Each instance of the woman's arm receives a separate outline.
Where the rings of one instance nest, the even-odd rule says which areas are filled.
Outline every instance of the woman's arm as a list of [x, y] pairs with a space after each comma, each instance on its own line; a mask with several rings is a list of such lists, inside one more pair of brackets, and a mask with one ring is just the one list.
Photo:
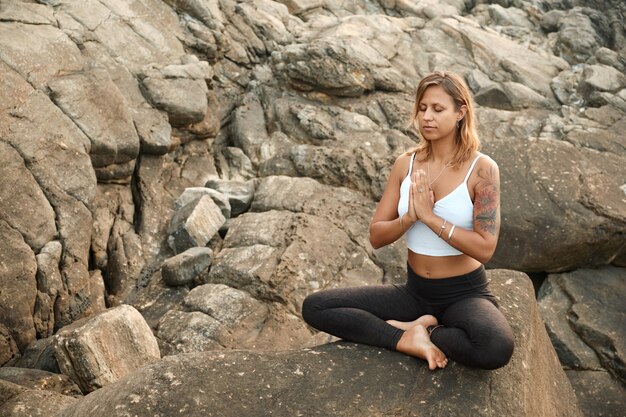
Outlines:
[[[477, 181], [474, 186], [474, 225], [473, 230], [467, 230], [456, 226], [449, 241], [448, 237], [452, 228], [452, 224], [448, 223], [441, 235], [451, 246], [484, 264], [490, 260], [496, 248], [500, 225], [500, 189], [499, 170], [496, 162], [489, 158], [482, 157], [478, 162], [476, 168]], [[432, 213], [421, 221], [438, 234], [444, 220]]]
[[398, 215], [398, 204], [400, 196], [400, 186], [407, 172], [411, 155], [403, 154], [396, 159], [380, 201], [377, 207], [370, 223], [370, 242], [373, 248], [376, 249], [392, 243], [401, 237], [414, 221], [409, 219], [408, 213], [403, 216], [402, 223]]

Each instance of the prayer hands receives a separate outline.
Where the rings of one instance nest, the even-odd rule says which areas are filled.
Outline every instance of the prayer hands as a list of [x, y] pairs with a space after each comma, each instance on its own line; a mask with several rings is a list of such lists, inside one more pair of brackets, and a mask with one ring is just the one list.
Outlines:
[[434, 202], [434, 193], [430, 188], [427, 179], [426, 174], [424, 170], [419, 169], [412, 173], [409, 200], [409, 210], [407, 214], [412, 222], [423, 219], [432, 213]]

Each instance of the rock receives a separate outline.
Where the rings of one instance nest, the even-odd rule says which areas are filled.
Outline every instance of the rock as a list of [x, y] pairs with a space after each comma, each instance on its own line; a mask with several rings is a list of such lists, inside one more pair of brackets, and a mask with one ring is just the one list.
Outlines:
[[169, 310], [160, 320], [158, 326], [158, 335], [164, 355], [173, 355], [181, 353], [197, 352], [215, 350], [219, 350], [220, 346], [216, 340], [219, 329], [219, 322], [215, 319], [205, 314], [198, 312], [186, 312], [174, 310]]
[[13, 383], [0, 380], [0, 415], [8, 417], [43, 417], [54, 416], [70, 404], [76, 401], [75, 398], [49, 391], [30, 389]]
[[172, 219], [168, 232], [168, 242], [170, 246], [175, 253], [180, 253], [192, 247], [199, 246], [204, 246], [217, 232], [224, 223], [225, 219], [221, 212], [220, 208], [214, 203], [212, 198], [206, 195], [198, 200], [190, 203], [179, 210]]
[[37, 369], [30, 369], [10, 367], [2, 367], [0, 370], [0, 380], [6, 381], [23, 386], [30, 389], [43, 390], [49, 391], [68, 396], [79, 397], [83, 397], [79, 387], [65, 375], [58, 374]]
[[[541, 305], [560, 313], [549, 316], [552, 320], [545, 322], [548, 328], [563, 329], [562, 321], [566, 322], [574, 333], [565, 334], [561, 331], [556, 330], [552, 332], [558, 343], [566, 345], [573, 354], [579, 356], [588, 355], [591, 348], [596, 354], [600, 364], [614, 376], [622, 381], [626, 381], [626, 362], [624, 358], [626, 353], [624, 329], [619, 325], [626, 314], [622, 300], [626, 291], [626, 269], [607, 266], [596, 270], [582, 269], [569, 273], [549, 276], [546, 289], [541, 291], [539, 297]], [[572, 361], [565, 357], [564, 364], [574, 369], [597, 369], [597, 362]], [[553, 303], [551, 294], [557, 289], [567, 294], [567, 299], [558, 303]], [[574, 340], [576, 335], [580, 341]]]
[[5, 221], [0, 220], [0, 274], [3, 278], [0, 282], [0, 322], [6, 330], [1, 332], [1, 347], [0, 356], [3, 360], [2, 365], [25, 350], [28, 345], [35, 340], [36, 335], [32, 316], [37, 288], [35, 275], [37, 267], [35, 256], [18, 231], [9, 226]]
[[36, 278], [37, 280], [37, 297], [35, 303], [35, 309], [33, 318], [38, 338], [45, 338], [53, 335], [55, 320], [55, 311], [54, 306], [59, 296], [63, 291], [63, 284], [61, 274], [59, 270], [59, 264], [62, 254], [62, 244], [58, 241], [51, 241], [46, 244], [36, 256], [37, 266]]
[[162, 317], [169, 311], [178, 308], [182, 303], [185, 297], [189, 293], [189, 289], [185, 286], [172, 287], [168, 286], [163, 282], [160, 269], [152, 275], [148, 283], [145, 287], [138, 290], [129, 300], [130, 304], [140, 312], [148, 324], [155, 332]]
[[272, 145], [267, 132], [264, 111], [262, 106], [257, 96], [252, 94], [248, 94], [243, 98], [242, 103], [236, 110], [233, 115], [233, 124], [232, 128], [233, 140], [235, 146], [242, 149], [245, 154], [251, 161], [255, 165], [270, 158], [272, 153]]
[[231, 216], [231, 206], [228, 197], [220, 192], [210, 188], [202, 187], [188, 187], [179, 197], [175, 203], [177, 209], [184, 207], [184, 206], [197, 200], [206, 195], [210, 196], [220, 209], [225, 219], [229, 219]]
[[208, 109], [208, 103], [206, 95], [207, 89], [204, 80], [197, 80], [182, 78], [166, 79], [146, 77], [142, 82], [149, 100], [153, 105], [167, 113], [169, 117], [169, 122], [173, 125], [184, 125], [202, 121]]
[[213, 253], [210, 248], [202, 247], [193, 247], [165, 261], [162, 266], [162, 276], [163, 280], [167, 285], [174, 286], [186, 285], [191, 283], [197, 275], [210, 266], [213, 259]]
[[135, 287], [141, 270], [145, 264], [143, 256], [143, 244], [134, 227], [135, 209], [132, 193], [129, 187], [111, 184], [109, 185], [99, 184], [94, 204], [95, 220], [93, 224], [92, 239], [92, 249], [95, 266], [105, 272], [104, 277], [107, 289], [107, 299], [110, 305], [116, 305], [123, 301]]
[[626, 87], [626, 76], [616, 69], [607, 65], [596, 64], [598, 65], [585, 66], [583, 73], [583, 79], [580, 86], [580, 91], [584, 97], [589, 98], [592, 93], [596, 91], [603, 91], [615, 93], [625, 87]]
[[623, 413], [623, 404], [626, 394], [626, 390], [623, 384], [613, 378], [609, 373], [601, 371], [583, 371], [573, 370], [566, 373], [572, 385], [582, 412], [586, 416], [592, 417], [613, 416], [618, 416]]
[[[139, 152], [139, 139], [133, 124], [132, 116], [125, 104], [123, 95], [117, 88], [105, 70], [92, 70], [87, 72], [66, 75], [58, 77], [48, 82], [52, 99], [63, 111], [87, 136], [91, 142], [90, 156], [94, 167], [101, 168], [113, 164], [122, 164], [135, 159]], [[132, 168], [130, 172], [120, 171], [120, 177], [125, 177], [132, 173]]]
[[226, 147], [216, 156], [219, 162], [220, 170], [226, 179], [241, 181], [246, 181], [255, 177], [256, 175], [251, 162], [247, 155], [243, 151], [242, 149], [235, 147]]
[[264, 212], [272, 210], [285, 210], [297, 213], [304, 213], [321, 217], [343, 231], [366, 252], [375, 263], [384, 270], [383, 282], [391, 282], [402, 283], [406, 282], [406, 248], [402, 240], [374, 251], [369, 242], [369, 222], [375, 207], [373, 202], [358, 192], [345, 187], [334, 187], [322, 184], [310, 178], [295, 178], [283, 176], [272, 176], [264, 178], [259, 182], [251, 208], [252, 212]]
[[279, 2], [285, 4], [291, 14], [297, 15], [307, 11], [314, 8], [320, 7], [324, 4], [324, 0], [279, 0]]
[[571, 64], [582, 63], [586, 61], [600, 45], [600, 39], [594, 28], [591, 20], [584, 9], [578, 7], [574, 7], [558, 17], [558, 35], [554, 53], [564, 58]]
[[6, 3], [0, 11], [0, 20], [6, 22], [11, 21], [34, 25], [38, 24], [43, 25], [54, 25], [56, 22], [53, 15], [53, 9], [42, 4], [29, 3], [19, 4], [11, 2], [12, 3]]
[[120, 64], [127, 68], [133, 74], [139, 74], [146, 65], [159, 62], [169, 63], [178, 61], [185, 53], [180, 39], [184, 38], [178, 17], [165, 2], [155, 1], [148, 3], [135, 2], [130, 5], [114, 1], [103, 3], [91, 0], [78, 3], [64, 4], [61, 10], [55, 10], [55, 16], [63, 28], [70, 33], [77, 43], [84, 45], [95, 43], [102, 45], [106, 55], [114, 58]]
[[[263, 213], [247, 213], [231, 220], [229, 230], [224, 241], [224, 248], [217, 254], [206, 282], [225, 284], [248, 292], [256, 298], [268, 301], [277, 301], [288, 305], [290, 311], [299, 312], [302, 301], [309, 292], [328, 287], [381, 283], [383, 273], [372, 261], [362, 248], [350, 240], [348, 235], [328, 221], [318, 216], [271, 210]], [[325, 242], [334, 242], [330, 246]]]
[[[422, 361], [383, 349], [341, 342], [308, 349], [277, 352], [258, 352], [240, 351], [195, 353], [168, 357], [115, 384], [103, 388], [64, 410], [58, 417], [68, 417], [90, 414], [97, 406], [98, 412], [113, 416], [129, 414], [142, 415], [148, 406], [152, 413], [168, 415], [183, 409], [190, 417], [209, 414], [246, 416], [271, 413], [275, 415], [315, 414], [351, 416], [360, 415], [383, 415], [391, 410], [397, 415], [416, 413], [436, 415], [465, 415], [468, 409], [481, 416], [517, 416], [534, 415], [581, 416], [573, 392], [550, 344], [536, 307], [531, 283], [523, 274], [510, 271], [489, 271], [494, 291], [499, 298], [502, 310], [512, 324], [516, 341], [516, 349], [510, 364], [496, 371], [480, 371], [450, 363], [446, 369], [435, 373], [430, 372]], [[212, 381], [214, 389], [201, 396], [191, 396], [193, 384], [205, 385], [207, 380]], [[238, 400], [227, 404], [218, 399], [237, 395]], [[128, 402], [129, 395], [138, 398], [137, 402]], [[406, 389], [415, 385], [424, 389]], [[313, 393], [304, 398], [302, 392]]]
[[[561, 140], [548, 138], [539, 140], [493, 141], [484, 144], [483, 151], [499, 162], [501, 179], [502, 220], [498, 246], [489, 267], [502, 267], [513, 265], [522, 270], [555, 272], [608, 264], [623, 252], [623, 239], [620, 234], [626, 225], [626, 207], [621, 200], [623, 196], [618, 190], [622, 181], [618, 180], [621, 166], [626, 164], [626, 159], [618, 154], [611, 154], [610, 158], [600, 152], [584, 148], [577, 148]], [[526, 123], [527, 118], [522, 118], [521, 122]]]
[[80, 320], [62, 329], [55, 335], [54, 352], [62, 372], [76, 382], [84, 393], [93, 391], [115, 381], [145, 365], [159, 360], [160, 355], [157, 343], [149, 327], [138, 311], [127, 304], [108, 310], [88, 319]]
[[[23, 160], [19, 153], [4, 141], [0, 141], [0, 208], [1, 218], [21, 233], [27, 244], [35, 251], [39, 251], [45, 244], [53, 239], [56, 233], [56, 228], [54, 220], [55, 215], [52, 207], [34, 178], [25, 165]], [[14, 190], [20, 190], [17, 194]]]
[[61, 372], [58, 366], [58, 363], [54, 355], [53, 343], [54, 343], [53, 336], [45, 338], [39, 339], [30, 344], [23, 353], [22, 356], [15, 361], [10, 362], [10, 366], [13, 366], [23, 368], [31, 368], [51, 372], [59, 375]]
[[[3, 22], [0, 26], [0, 49], [2, 49], [2, 61], [11, 68], [18, 73], [36, 89], [45, 86], [48, 81], [60, 73], [78, 71], [82, 70], [81, 52], [75, 43], [62, 31], [50, 24], [30, 24], [15, 22]], [[24, 11], [24, 6], [20, 5], [19, 9]], [[48, 65], [41, 65], [44, 61]]]
[[255, 186], [255, 182], [251, 181], [241, 182], [243, 181], [211, 179], [204, 186], [216, 190], [228, 198], [231, 209], [231, 216], [234, 217], [239, 215], [248, 210], [254, 196]]
[[171, 134], [172, 129], [167, 116], [164, 112], [154, 111], [151, 109], [140, 109], [133, 114], [133, 119], [140, 142], [140, 152], [145, 153], [159, 155], [166, 154], [170, 149], [172, 145]]
[[90, 291], [90, 308], [89, 315], [96, 314], [106, 310], [107, 307], [105, 297], [106, 290], [102, 274], [100, 270], [90, 271], [89, 289]]
[[20, 352], [15, 340], [11, 334], [9, 330], [4, 324], [0, 323], [0, 363], [4, 365], [4, 364], [11, 363], [20, 358], [19, 354]]

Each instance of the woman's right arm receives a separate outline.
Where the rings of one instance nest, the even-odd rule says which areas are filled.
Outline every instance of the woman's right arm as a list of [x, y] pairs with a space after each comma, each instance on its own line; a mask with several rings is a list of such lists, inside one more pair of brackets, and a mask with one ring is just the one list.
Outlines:
[[408, 213], [404, 215], [402, 222], [398, 216], [398, 204], [400, 196], [400, 186], [407, 172], [411, 155], [403, 154], [396, 159], [381, 199], [378, 204], [370, 224], [370, 242], [373, 248], [376, 249], [392, 243], [401, 237], [414, 221], [409, 219]]

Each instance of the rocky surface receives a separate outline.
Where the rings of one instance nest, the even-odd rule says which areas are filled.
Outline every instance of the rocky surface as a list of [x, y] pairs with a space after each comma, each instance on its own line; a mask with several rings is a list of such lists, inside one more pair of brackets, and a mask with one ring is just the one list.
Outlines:
[[[325, 335], [311, 333], [299, 316], [300, 301], [310, 291], [337, 286], [403, 281], [407, 256], [402, 241], [374, 252], [367, 239], [369, 221], [395, 157], [414, 146], [415, 135], [406, 127], [418, 78], [438, 68], [452, 70], [464, 77], [474, 94], [483, 150], [499, 163], [502, 179], [502, 225], [499, 245], [489, 267], [551, 274], [626, 265], [626, 149], [622, 133], [626, 125], [626, 11], [621, 1], [498, 0], [493, 2], [352, 0], [145, 0], [25, 1], [0, 1], [0, 246], [0, 363], [59, 371], [46, 342], [64, 326], [117, 305], [132, 304], [142, 313], [165, 355], [208, 349], [294, 349], [329, 341]], [[599, 389], [597, 381], [617, 378], [621, 369], [611, 357], [618, 345], [601, 337], [591, 348], [605, 376], [577, 376], [582, 392], [621, 392]], [[189, 274], [175, 277], [160, 268], [177, 254], [207, 246], [213, 254], [210, 264], [190, 265]], [[222, 296], [239, 306], [231, 312], [215, 316]], [[594, 356], [584, 348], [569, 356], [585, 362]], [[604, 329], [591, 317], [581, 328]], [[207, 306], [194, 298], [199, 292], [213, 302]], [[588, 297], [573, 305], [587, 306]]]
[[171, 415], [182, 411], [189, 416], [214, 415], [231, 416], [277, 415], [282, 416], [303, 415], [372, 416], [393, 415], [467, 415], [468, 411], [476, 416], [580, 416], [573, 392], [553, 350], [537, 309], [530, 280], [523, 274], [511, 271], [489, 271], [493, 288], [514, 331], [516, 346], [511, 362], [504, 368], [494, 371], [474, 370], [452, 363], [444, 370], [433, 372], [428, 370], [423, 361], [383, 349], [345, 343], [329, 344], [308, 349], [265, 353], [247, 351], [209, 352], [171, 356], [128, 377], [93, 393], [60, 413], [63, 417], [87, 415], [96, 412], [113, 416], [144, 415], [147, 408], [153, 414]]
[[561, 362], [565, 368], [580, 401], [582, 409], [587, 416], [618, 415], [623, 411], [623, 402], [626, 384], [625, 347], [626, 334], [623, 324], [626, 317], [626, 307], [623, 301], [626, 296], [626, 272], [625, 268], [604, 267], [597, 269], [582, 269], [569, 273], [549, 275], [539, 291], [539, 306], [553, 344]]
[[78, 384], [85, 394], [117, 380], [143, 366], [159, 360], [160, 356], [157, 342], [141, 314], [131, 306], [123, 305], [106, 311], [89, 318], [77, 321], [65, 327], [55, 335], [53, 348], [60, 370]]

